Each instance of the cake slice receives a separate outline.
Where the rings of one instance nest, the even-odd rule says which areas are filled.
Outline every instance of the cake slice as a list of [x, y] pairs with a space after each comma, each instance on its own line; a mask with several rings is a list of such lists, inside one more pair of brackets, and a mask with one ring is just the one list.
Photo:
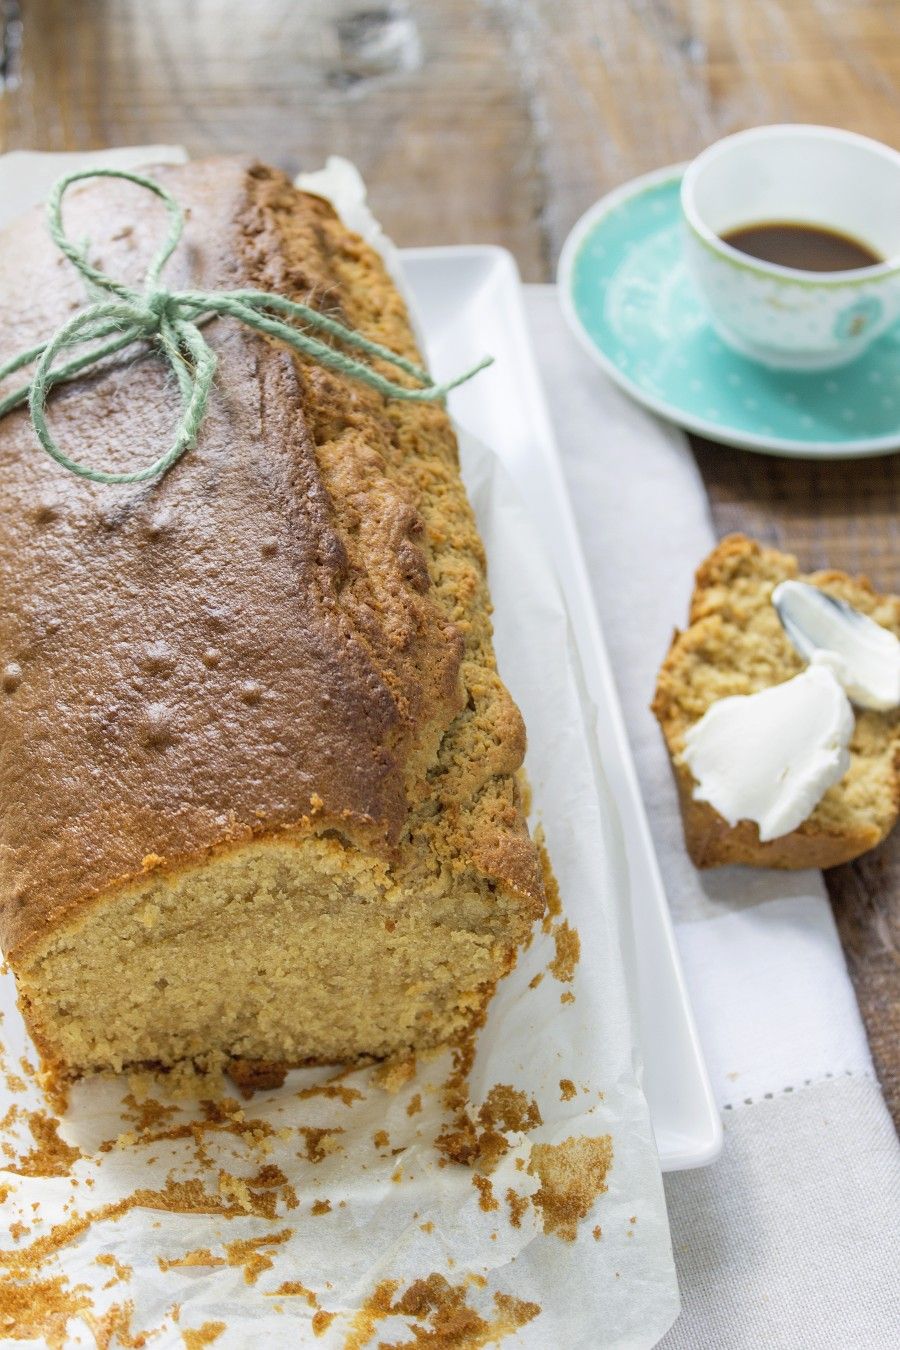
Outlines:
[[[332, 1062], [384, 1056], [448, 1040], [473, 1024], [545, 905], [541, 877], [516, 785], [525, 745], [522, 719], [495, 671], [483, 550], [460, 478], [453, 429], [442, 406], [392, 401], [226, 319], [204, 327], [219, 362], [214, 396], [196, 448], [157, 482], [104, 488], [76, 478], [39, 451], [24, 410], [0, 419], [0, 595], [0, 942], [16, 976], [21, 1008], [46, 1065], [63, 1077], [136, 1065]], [[280, 172], [238, 159], [218, 159], [151, 171], [190, 212], [184, 238], [164, 277], [170, 287], [266, 289], [314, 304], [399, 353], [418, 360], [404, 305], [377, 255], [343, 226], [328, 203], [297, 191]], [[58, 390], [49, 408], [57, 438], [72, 457], [116, 470], [143, 466], [168, 444], [179, 401], [161, 361], [131, 358]], [[12, 353], [46, 337], [86, 299], [77, 276], [60, 258], [36, 214], [0, 238], [0, 351]], [[67, 194], [68, 235], [89, 240], [91, 262], [136, 286], [166, 226], [160, 206], [134, 186], [105, 179]]]
[[653, 708], [665, 736], [678, 789], [686, 843], [693, 862], [700, 868], [730, 863], [787, 868], [830, 867], [850, 860], [880, 843], [892, 829], [900, 808], [900, 712], [856, 711], [848, 773], [825, 793], [811, 814], [795, 831], [761, 843], [757, 825], [747, 819], [730, 826], [710, 804], [693, 798], [694, 780], [683, 758], [685, 734], [716, 700], [732, 695], [752, 694], [796, 676], [805, 667], [783, 630], [770, 598], [778, 582], [798, 577], [851, 604], [894, 633], [900, 635], [900, 597], [878, 595], [866, 578], [853, 578], [834, 570], [801, 576], [794, 556], [760, 545], [742, 535], [727, 536], [697, 569], [688, 629], [676, 633], [658, 676]]

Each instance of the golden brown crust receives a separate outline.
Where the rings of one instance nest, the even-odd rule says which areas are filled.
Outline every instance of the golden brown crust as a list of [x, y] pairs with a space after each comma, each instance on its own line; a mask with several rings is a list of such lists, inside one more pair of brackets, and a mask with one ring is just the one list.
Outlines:
[[[219, 359], [216, 388], [198, 446], [162, 479], [146, 486], [99, 487], [68, 474], [38, 451], [24, 411], [0, 420], [0, 468], [6, 497], [0, 528], [0, 667], [0, 943], [13, 958], [78, 909], [154, 867], [179, 865], [258, 836], [331, 830], [390, 859], [402, 845], [453, 850], [539, 907], [540, 875], [511, 781], [525, 750], [521, 721], [494, 671], [481, 550], [459, 479], [452, 428], [440, 407], [388, 405], [371, 390], [309, 365], [231, 322], [215, 321], [204, 330]], [[399, 350], [415, 354], [404, 307], [376, 255], [343, 227], [327, 204], [297, 191], [275, 170], [228, 158], [154, 171], [190, 211], [185, 238], [166, 275], [167, 285], [212, 288], [255, 286], [309, 299]], [[53, 399], [52, 422], [68, 453], [113, 469], [143, 465], [163, 448], [176, 416], [176, 400], [160, 363], [138, 359], [69, 386]], [[84, 300], [78, 279], [59, 259], [36, 216], [8, 230], [0, 247], [1, 350], [13, 352], [46, 336]], [[106, 181], [74, 192], [65, 213], [71, 237], [89, 236], [92, 260], [135, 285], [163, 228], [161, 214], [135, 188]]]
[[[791, 869], [836, 866], [876, 846], [890, 832], [900, 811], [900, 714], [857, 711], [849, 774], [827, 792], [809, 818], [788, 835], [762, 844], [755, 823], [745, 820], [732, 827], [707, 803], [693, 799], [694, 778], [681, 757], [685, 733], [717, 698], [749, 693], [797, 675], [804, 665], [784, 634], [770, 601], [771, 591], [781, 580], [800, 575], [795, 557], [763, 546], [739, 534], [726, 537], [698, 567], [690, 609], [690, 627], [676, 633], [659, 673], [653, 709], [666, 738], [678, 790], [686, 842], [692, 860], [698, 868], [734, 863]], [[879, 595], [866, 577], [853, 578], [832, 569], [801, 578], [852, 603], [891, 630], [900, 635], [900, 597]]]

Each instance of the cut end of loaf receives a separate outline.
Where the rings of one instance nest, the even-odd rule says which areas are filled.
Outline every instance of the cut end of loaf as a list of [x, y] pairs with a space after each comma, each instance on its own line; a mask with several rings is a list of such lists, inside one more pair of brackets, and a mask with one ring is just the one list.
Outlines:
[[476, 1022], [496, 982], [514, 964], [516, 947], [529, 933], [534, 905], [469, 871], [451, 880], [409, 862], [395, 870], [331, 837], [257, 842], [197, 866], [150, 874], [146, 880], [98, 901], [67, 927], [61, 927], [17, 969], [19, 991], [44, 1061], [63, 1077], [148, 1065], [170, 1068], [189, 1061], [205, 1065], [233, 1060], [285, 1065], [380, 1058], [454, 1039]]

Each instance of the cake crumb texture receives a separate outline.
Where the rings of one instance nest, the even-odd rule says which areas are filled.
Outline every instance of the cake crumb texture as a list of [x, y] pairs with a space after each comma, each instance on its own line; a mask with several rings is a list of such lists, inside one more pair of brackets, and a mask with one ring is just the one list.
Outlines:
[[606, 1178], [612, 1164], [613, 1152], [611, 1135], [597, 1136], [572, 1136], [557, 1144], [537, 1144], [533, 1146], [528, 1171], [539, 1178], [540, 1186], [533, 1197], [533, 1203], [541, 1214], [544, 1232], [571, 1242], [576, 1240], [579, 1222], [587, 1216], [597, 1198], [607, 1190]]

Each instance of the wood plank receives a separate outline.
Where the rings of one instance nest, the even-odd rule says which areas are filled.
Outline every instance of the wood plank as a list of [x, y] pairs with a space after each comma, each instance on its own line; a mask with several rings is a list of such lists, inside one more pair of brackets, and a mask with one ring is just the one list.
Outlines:
[[550, 271], [572, 223], [601, 193], [639, 173], [691, 158], [717, 138], [750, 125], [783, 121], [834, 123], [891, 141], [899, 134], [900, 30], [896, 0], [614, 0], [572, 0], [562, 8], [557, 0], [508, 1], [503, 6], [513, 30], [512, 46], [531, 99], [545, 198], [545, 259]]
[[0, 144], [5, 148], [92, 148], [111, 144], [182, 143], [192, 155], [241, 151], [274, 161], [291, 172], [320, 165], [329, 152], [347, 155], [359, 165], [369, 185], [373, 207], [399, 244], [498, 241], [513, 250], [530, 276], [540, 272], [539, 190], [527, 100], [507, 56], [507, 31], [501, 15], [490, 6], [474, 8], [465, 0], [439, 0], [380, 24], [377, 17], [391, 6], [346, 5], [336, 0], [153, 0], [22, 0], [23, 35], [19, 82], [0, 101]]

